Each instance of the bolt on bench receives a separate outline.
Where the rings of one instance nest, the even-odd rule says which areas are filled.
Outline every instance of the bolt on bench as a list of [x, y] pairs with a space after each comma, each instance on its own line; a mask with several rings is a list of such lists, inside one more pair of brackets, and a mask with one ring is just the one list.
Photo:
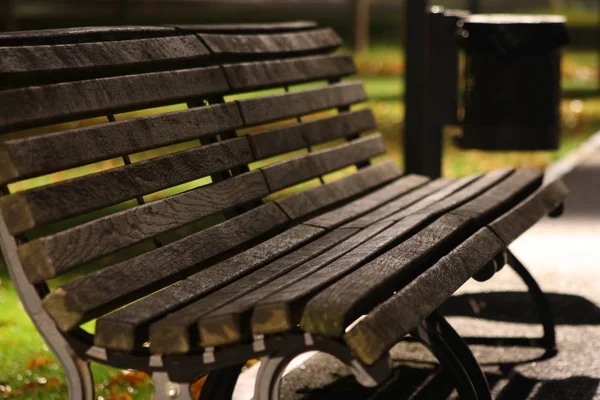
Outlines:
[[[362, 134], [377, 127], [370, 109], [350, 107], [368, 99], [361, 82], [340, 80], [357, 72], [350, 56], [331, 53], [342, 43], [334, 31], [303, 22], [272, 25], [91, 28], [0, 34], [0, 184], [0, 235], [3, 256], [27, 312], [64, 367], [72, 399], [93, 399], [89, 361], [148, 372], [156, 384], [156, 398], [190, 398], [189, 383], [209, 372], [201, 399], [230, 397], [240, 369], [248, 359], [263, 357], [255, 399], [276, 399], [285, 365], [300, 352], [321, 349], [348, 364], [361, 384], [373, 387], [386, 379], [390, 368], [388, 350], [408, 335], [425, 344], [454, 377], [458, 392], [464, 399], [490, 399], [488, 384], [467, 346], [435, 309], [471, 277], [485, 281], [508, 262], [525, 279], [536, 299], [546, 332], [541, 345], [554, 348], [553, 320], [541, 291], [521, 264], [506, 250], [508, 245], [543, 216], [558, 211], [568, 191], [560, 180], [542, 186], [542, 171], [505, 169], [459, 179], [433, 179], [403, 174], [392, 161], [370, 162], [386, 152], [381, 134]], [[181, 104], [156, 113], [130, 116], [129, 111]], [[243, 93], [279, 87], [279, 91], [247, 96]]]

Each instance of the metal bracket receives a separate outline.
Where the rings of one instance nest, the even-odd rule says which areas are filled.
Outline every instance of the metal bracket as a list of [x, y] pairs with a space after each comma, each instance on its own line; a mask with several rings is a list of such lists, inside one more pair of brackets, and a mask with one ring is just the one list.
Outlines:
[[[391, 362], [389, 356], [384, 357], [374, 365], [370, 366], [363, 363], [356, 359], [346, 345], [339, 341], [308, 335], [309, 341], [305, 335], [305, 345], [283, 349], [277, 353], [262, 359], [256, 382], [254, 400], [278, 400], [280, 395], [279, 390], [285, 369], [292, 360], [301, 354], [310, 351], [319, 351], [332, 355], [347, 365], [359, 383], [366, 387], [374, 387], [380, 384], [388, 378], [391, 373]], [[313, 345], [307, 345], [312, 341]]]
[[490, 389], [486, 378], [467, 345], [454, 330], [440, 313], [435, 311], [410, 334], [427, 347], [434, 355], [443, 367], [452, 375], [456, 388], [461, 399], [476, 400], [491, 400]]
[[193, 398], [190, 389], [190, 383], [178, 383], [170, 381], [169, 377], [167, 372], [154, 372], [152, 375], [152, 379], [154, 383], [155, 390], [154, 397], [155, 400], [193, 400]]

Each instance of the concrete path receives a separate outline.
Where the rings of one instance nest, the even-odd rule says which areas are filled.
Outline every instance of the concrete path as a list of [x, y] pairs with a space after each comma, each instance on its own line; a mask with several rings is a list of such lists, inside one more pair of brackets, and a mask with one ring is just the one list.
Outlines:
[[[558, 354], [545, 359], [543, 350], [530, 347], [501, 347], [471, 346], [474, 353], [484, 368], [496, 399], [507, 400], [533, 399], [538, 400], [583, 400], [600, 399], [600, 134], [577, 153], [548, 170], [550, 180], [563, 175], [571, 191], [566, 206], [566, 213], [559, 219], [546, 219], [539, 223], [511, 246], [512, 251], [528, 268], [548, 294], [557, 320]], [[393, 349], [395, 378], [379, 390], [367, 390], [360, 387], [344, 367], [329, 356], [318, 354], [287, 374], [284, 380], [282, 398], [287, 399], [333, 400], [376, 399], [431, 399], [456, 397], [448, 377], [439, 371], [428, 353], [419, 344], [401, 343]], [[505, 268], [487, 283], [468, 282], [445, 306], [444, 310], [453, 326], [464, 336], [538, 337], [543, 330], [536, 323], [536, 312], [525, 290], [525, 286], [509, 268]], [[244, 390], [238, 392], [239, 400], [252, 398], [247, 385]]]

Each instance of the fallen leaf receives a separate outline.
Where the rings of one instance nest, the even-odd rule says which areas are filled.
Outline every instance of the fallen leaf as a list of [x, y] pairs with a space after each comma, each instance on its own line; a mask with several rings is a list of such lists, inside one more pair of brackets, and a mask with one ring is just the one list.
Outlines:
[[43, 366], [52, 364], [53, 362], [52, 360], [46, 357], [39, 357], [34, 359], [30, 359], [27, 361], [27, 365], [28, 369], [33, 370], [39, 369]]
[[123, 382], [127, 383], [132, 386], [139, 386], [145, 383], [149, 378], [147, 374], [143, 372], [132, 371], [128, 371], [125, 373], [112, 378], [109, 383], [108, 387], [113, 387]]
[[192, 384], [190, 388], [192, 395], [193, 398], [197, 400], [199, 399], [202, 389], [206, 381], [207, 377], [207, 375], [206, 375], [201, 378], [193, 383]]
[[54, 378], [48, 378], [46, 384], [46, 385], [51, 386], [57, 387], [62, 385], [62, 384], [58, 379]]
[[118, 394], [113, 394], [109, 396], [107, 400], [133, 400], [131, 396], [129, 394], [125, 393], [116, 393]]

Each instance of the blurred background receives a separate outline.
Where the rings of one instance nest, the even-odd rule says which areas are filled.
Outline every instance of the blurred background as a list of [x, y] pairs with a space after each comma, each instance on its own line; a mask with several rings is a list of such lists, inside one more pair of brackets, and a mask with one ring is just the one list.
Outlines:
[[[333, 27], [345, 40], [346, 46], [342, 51], [351, 51], [355, 54], [361, 77], [365, 81], [381, 130], [385, 134], [394, 157], [399, 163], [403, 163], [403, 120], [405, 17], [406, 0], [101, 0], [93, 1], [71, 0], [0, 0], [0, 30], [23, 30], [98, 25], [202, 24], [233, 22], [272, 22], [304, 19], [317, 21], [320, 25]], [[430, 0], [430, 5], [440, 5], [446, 8], [468, 9], [483, 13], [561, 14], [567, 16], [572, 42], [565, 50], [562, 67], [563, 81], [563, 138], [560, 150], [549, 152], [487, 152], [458, 150], [452, 145], [451, 134], [445, 135], [443, 174], [449, 176], [463, 175], [508, 164], [519, 166], [529, 165], [543, 167], [569, 152], [594, 132], [600, 130], [600, 0], [442, 0], [435, 2]]]
[[[402, 166], [404, 133], [405, 13], [406, 0], [112, 0], [0, 0], [0, 31], [28, 30], [97, 25], [158, 25], [274, 22], [296, 20], [314, 20], [322, 26], [331, 26], [342, 36], [346, 45], [340, 51], [354, 53], [360, 74], [359, 79], [364, 81], [381, 131], [384, 135], [392, 157]], [[458, 149], [452, 141], [452, 128], [444, 136], [443, 176], [460, 176], [509, 165], [545, 167], [574, 150], [594, 133], [600, 131], [600, 0], [442, 0], [435, 2], [431, 0], [430, 5], [440, 5], [446, 8], [468, 9], [485, 13], [561, 14], [567, 17], [572, 42], [563, 52], [562, 67], [562, 140], [559, 150], [528, 152], [492, 152]], [[4, 270], [0, 272], [0, 398], [63, 399], [66, 391], [64, 376], [53, 357], [24, 312]], [[94, 365], [93, 370], [97, 380], [96, 388], [99, 400], [150, 398], [152, 391], [151, 382], [145, 374], [111, 369]], [[71, 175], [60, 172], [31, 182], [33, 186], [66, 179], [81, 173], [75, 170]], [[70, 128], [98, 122], [89, 120], [71, 124]], [[25, 190], [32, 186], [15, 186], [12, 191]], [[134, 112], [126, 117], [141, 116], [144, 112]], [[100, 168], [111, 168], [117, 165], [108, 163]], [[202, 382], [194, 390], [200, 391]]]

